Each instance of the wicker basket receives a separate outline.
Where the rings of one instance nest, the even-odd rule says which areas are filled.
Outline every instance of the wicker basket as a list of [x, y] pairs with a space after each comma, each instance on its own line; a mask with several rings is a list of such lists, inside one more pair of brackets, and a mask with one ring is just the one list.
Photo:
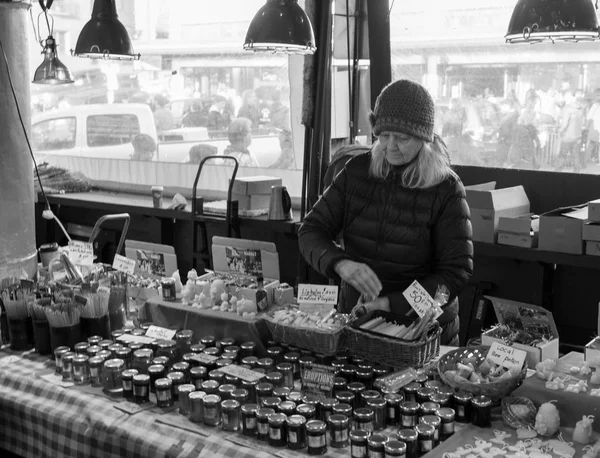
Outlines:
[[458, 391], [465, 391], [477, 395], [484, 395], [489, 397], [495, 402], [500, 401], [503, 397], [507, 396], [522, 383], [526, 376], [527, 370], [527, 366], [525, 361], [519, 374], [513, 377], [488, 383], [457, 382], [445, 375], [446, 371], [456, 369], [457, 363], [461, 361], [465, 358], [475, 358], [475, 365], [479, 365], [485, 360], [490, 347], [488, 346], [479, 346], [477, 347], [467, 348], [463, 347], [449, 352], [442, 356], [438, 363], [438, 372], [443, 382], [452, 388]]
[[419, 368], [425, 365], [439, 353], [441, 329], [436, 320], [433, 326], [421, 339], [414, 341], [393, 338], [385, 335], [367, 330], [360, 329], [360, 325], [367, 321], [380, 316], [391, 322], [398, 324], [409, 324], [411, 320], [388, 312], [375, 311], [366, 315], [345, 328], [348, 350], [353, 354], [375, 363], [396, 368], [410, 367]]
[[503, 398], [501, 403], [503, 420], [506, 424], [514, 429], [534, 427], [535, 423], [537, 408], [533, 401], [526, 397], [508, 396]]
[[342, 328], [335, 332], [319, 329], [299, 328], [285, 325], [269, 320], [265, 320], [275, 342], [282, 342], [286, 344], [318, 353], [330, 356], [336, 354], [344, 345], [345, 337]]

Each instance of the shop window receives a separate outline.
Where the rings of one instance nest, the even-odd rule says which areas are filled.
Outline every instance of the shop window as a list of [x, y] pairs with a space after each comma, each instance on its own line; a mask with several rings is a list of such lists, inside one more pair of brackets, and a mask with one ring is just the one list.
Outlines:
[[37, 122], [32, 126], [32, 146], [34, 151], [70, 150], [74, 148], [76, 143], [76, 118], [70, 117]]
[[131, 142], [132, 138], [140, 133], [140, 127], [138, 117], [133, 115], [110, 114], [112, 115], [94, 115], [87, 117], [86, 128], [87, 145], [90, 147], [98, 147], [122, 145]]

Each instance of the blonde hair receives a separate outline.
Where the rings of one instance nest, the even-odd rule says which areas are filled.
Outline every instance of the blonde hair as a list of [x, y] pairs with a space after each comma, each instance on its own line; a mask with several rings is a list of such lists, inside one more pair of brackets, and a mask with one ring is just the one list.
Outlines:
[[[424, 141], [422, 147], [417, 156], [413, 161], [406, 166], [401, 175], [401, 183], [403, 187], [414, 189], [422, 189], [432, 187], [437, 185], [449, 177], [457, 178], [459, 176], [451, 169], [449, 154], [446, 146], [440, 138], [436, 135], [433, 142]], [[385, 179], [388, 175], [394, 166], [388, 162], [385, 156], [385, 151], [381, 146], [378, 139], [374, 144], [372, 149], [369, 170], [371, 176], [380, 179]]]

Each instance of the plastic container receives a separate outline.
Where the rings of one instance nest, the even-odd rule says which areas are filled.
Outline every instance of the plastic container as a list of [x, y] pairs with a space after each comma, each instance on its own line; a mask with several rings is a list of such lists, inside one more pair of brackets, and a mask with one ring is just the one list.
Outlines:
[[74, 348], [77, 343], [81, 341], [81, 335], [80, 324], [75, 324], [77, 325], [66, 327], [49, 327], [50, 331], [50, 338], [52, 352], [53, 350], [61, 346], [66, 346], [70, 348]]
[[80, 320], [82, 337], [86, 339], [89, 337], [97, 335], [110, 340], [111, 336], [109, 314], [103, 316], [95, 318], [91, 318], [81, 317]]

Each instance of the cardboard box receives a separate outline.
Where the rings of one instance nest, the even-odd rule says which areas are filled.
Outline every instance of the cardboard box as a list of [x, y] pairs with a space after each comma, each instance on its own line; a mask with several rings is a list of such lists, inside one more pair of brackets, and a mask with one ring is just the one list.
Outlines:
[[238, 201], [238, 210], [254, 210], [269, 209], [270, 199], [270, 194], [256, 194], [252, 195], [232, 194], [232, 201]]
[[[557, 360], [559, 356], [559, 338], [558, 331], [551, 312], [541, 307], [530, 304], [489, 296], [484, 297], [492, 302], [499, 323], [515, 329], [520, 329], [533, 333], [542, 333], [550, 338], [547, 341], [534, 346], [525, 345], [520, 343], [513, 343], [513, 347], [527, 352], [527, 360], [529, 368], [534, 369], [536, 364], [547, 359]], [[482, 334], [482, 345], [490, 345], [494, 341], [498, 341], [506, 346], [506, 342], [491, 335], [497, 327], [495, 327], [483, 333]]]
[[528, 235], [507, 233], [499, 231], [497, 235], [497, 243], [499, 244], [519, 247], [528, 248], [536, 248], [538, 245], [538, 233], [536, 232]]
[[530, 248], [537, 247], [539, 228], [539, 216], [530, 213], [514, 217], [502, 216], [499, 218], [497, 231], [498, 231], [497, 242], [500, 244]]
[[500, 189], [495, 189], [495, 182], [485, 184], [466, 187], [466, 196], [471, 212], [471, 220], [473, 231], [473, 240], [488, 243], [495, 243], [497, 238], [497, 230], [499, 218], [503, 216], [513, 217], [529, 213], [530, 211], [530, 203], [523, 186], [518, 186]]
[[542, 250], [575, 254], [583, 254], [584, 250], [583, 240], [582, 236], [584, 223], [587, 221], [588, 211], [588, 206], [576, 206], [556, 209], [541, 215], [540, 216], [540, 229], [538, 247]]
[[133, 240], [126, 239], [125, 244], [125, 249], [126, 257], [132, 259], [136, 260], [135, 274], [141, 276], [149, 278], [158, 279], [172, 276], [177, 269], [177, 259], [174, 248], [171, 246]]
[[600, 222], [600, 199], [595, 199], [597, 200], [590, 201], [588, 204], [588, 219], [591, 221], [596, 222]]
[[[212, 240], [212, 256], [214, 272], [210, 272], [200, 276], [198, 280], [209, 280], [216, 274], [227, 274], [245, 276], [253, 276], [251, 272], [243, 271], [233, 265], [231, 261], [231, 252], [241, 254], [250, 252], [259, 256], [262, 267], [262, 272], [264, 279], [264, 288], [267, 293], [267, 302], [270, 307], [275, 301], [275, 290], [280, 284], [279, 258], [275, 244], [268, 242], [214, 236]], [[238, 299], [245, 298], [256, 302], [256, 290], [249, 288], [238, 288], [235, 294]]]
[[584, 361], [600, 360], [600, 337], [595, 337], [585, 346], [584, 351]]
[[271, 195], [271, 187], [273, 186], [282, 184], [282, 178], [267, 176], [254, 176], [252, 177], [236, 177], [233, 184], [232, 190], [232, 194], [249, 196], [259, 194]]
[[[583, 225], [582, 236], [583, 240], [590, 241], [595, 241], [600, 242], [600, 224], [596, 223], [588, 222]], [[589, 216], [589, 211], [588, 214]]]
[[600, 256], [600, 242], [594, 241], [585, 241], [585, 253], [586, 255], [595, 256]]

